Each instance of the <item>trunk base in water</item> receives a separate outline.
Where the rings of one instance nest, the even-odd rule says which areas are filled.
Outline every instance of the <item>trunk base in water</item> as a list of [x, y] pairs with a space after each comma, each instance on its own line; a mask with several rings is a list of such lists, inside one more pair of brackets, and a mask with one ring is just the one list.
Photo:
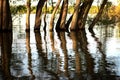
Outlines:
[[30, 32], [30, 29], [27, 29], [24, 31], [29, 32]]

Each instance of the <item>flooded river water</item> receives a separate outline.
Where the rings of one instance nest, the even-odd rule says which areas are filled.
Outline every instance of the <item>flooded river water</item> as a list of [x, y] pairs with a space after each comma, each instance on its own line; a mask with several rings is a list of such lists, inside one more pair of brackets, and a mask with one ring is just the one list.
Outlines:
[[[45, 31], [41, 29], [40, 32], [34, 32], [33, 27], [33, 25], [31, 25], [31, 31], [29, 32], [25, 32], [25, 25], [21, 25], [14, 24], [13, 27], [13, 33], [8, 32], [0, 33], [0, 51], [1, 65], [0, 67], [2, 67], [1, 74], [1, 80], [53, 80], [119, 80], [120, 78], [120, 26], [118, 22], [117, 24], [111, 25], [101, 25], [97, 26], [97, 24], [92, 32], [87, 29], [87, 24], [85, 30], [81, 30], [77, 32], [71, 31], [73, 32], [55, 32], [57, 31], [49, 32], [47, 29], [45, 33]], [[21, 23], [25, 21], [20, 21]]]

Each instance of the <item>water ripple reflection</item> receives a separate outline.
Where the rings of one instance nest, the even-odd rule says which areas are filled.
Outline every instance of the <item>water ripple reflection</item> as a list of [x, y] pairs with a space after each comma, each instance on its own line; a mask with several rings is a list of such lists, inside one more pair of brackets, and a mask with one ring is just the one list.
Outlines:
[[42, 30], [37, 32], [32, 31], [32, 30], [29, 32], [19, 31], [24, 29], [18, 29], [14, 28], [13, 35], [9, 33], [0, 33], [0, 50], [1, 56], [0, 54], [1, 61], [2, 75], [0, 74], [6, 80], [117, 80], [120, 76], [120, 55], [119, 57], [120, 52], [120, 48], [119, 46], [120, 42], [120, 38], [115, 36], [116, 33], [114, 32], [116, 28], [106, 27], [99, 27], [101, 28], [96, 28], [92, 31], [87, 30], [81, 30], [77, 32], [72, 31], [68, 33], [63, 31], [61, 32], [52, 32], [46, 31], [46, 32]]

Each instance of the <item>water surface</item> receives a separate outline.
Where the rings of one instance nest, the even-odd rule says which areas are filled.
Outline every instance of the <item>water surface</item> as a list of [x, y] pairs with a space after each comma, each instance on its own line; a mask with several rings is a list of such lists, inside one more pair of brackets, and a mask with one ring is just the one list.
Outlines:
[[[0, 33], [0, 44], [1, 44], [0, 48], [2, 65], [1, 66], [3, 71], [2, 75], [5, 80], [119, 80], [120, 76], [120, 27], [118, 23], [117, 24], [111, 25], [101, 25], [97, 26], [97, 24], [92, 32], [87, 29], [88, 25], [86, 25], [86, 29], [85, 30], [81, 30], [77, 32], [55, 32], [57, 31], [49, 32], [47, 28], [45, 32], [42, 28], [39, 32], [34, 32], [33, 27], [33, 25], [31, 25], [31, 31], [29, 32], [25, 32], [25, 25], [17, 24], [13, 26], [13, 33]], [[25, 21], [18, 20], [19, 23], [23, 23]], [[44, 25], [43, 23], [42, 26]]]

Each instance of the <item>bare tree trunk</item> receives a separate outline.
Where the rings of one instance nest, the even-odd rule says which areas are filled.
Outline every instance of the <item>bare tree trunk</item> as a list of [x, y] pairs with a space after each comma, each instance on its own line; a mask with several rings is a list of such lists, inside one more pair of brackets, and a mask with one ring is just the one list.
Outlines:
[[76, 4], [74, 10], [73, 16], [72, 19], [70, 30], [76, 30], [77, 20], [78, 22], [78, 16], [80, 3], [81, 1], [80, 0], [76, 0]]
[[31, 0], [27, 0], [26, 6], [27, 10], [26, 19], [26, 31], [30, 31], [30, 18], [31, 6]]
[[101, 5], [98, 13], [92, 22], [89, 27], [89, 29], [93, 29], [94, 26], [97, 22], [102, 14], [103, 10], [104, 10], [104, 6], [105, 6], [108, 0], [103, 0], [102, 4]]
[[65, 25], [67, 15], [68, 5], [68, 0], [64, 0], [62, 4], [62, 5], [59, 18], [56, 25], [56, 29], [57, 31], [64, 30], [65, 31], [66, 30]]
[[65, 24], [67, 15], [68, 7], [68, 0], [64, 0], [63, 5], [63, 9], [61, 21], [60, 26], [61, 31], [62, 30], [67, 30], [65, 28]]
[[34, 30], [40, 30], [41, 19], [40, 16], [41, 18], [42, 9], [46, 0], [39, 0], [37, 7], [36, 13], [35, 22]]
[[53, 11], [51, 16], [49, 29], [50, 31], [54, 31], [53, 30], [54, 26], [53, 28], [54, 24], [54, 20], [56, 12], [59, 7], [61, 0], [58, 0], [58, 1]]
[[88, 13], [90, 9], [93, 2], [93, 0], [85, 0], [85, 1], [81, 7], [81, 9], [79, 13], [80, 15], [79, 14], [78, 25], [79, 29], [84, 29], [85, 27], [85, 25]]
[[9, 4], [9, 0], [1, 0], [0, 3], [0, 30], [12, 30], [12, 20], [10, 10]]
[[2, 30], [2, 23], [3, 11], [2, 13], [3, 9], [3, 0], [0, 0], [0, 30]]

